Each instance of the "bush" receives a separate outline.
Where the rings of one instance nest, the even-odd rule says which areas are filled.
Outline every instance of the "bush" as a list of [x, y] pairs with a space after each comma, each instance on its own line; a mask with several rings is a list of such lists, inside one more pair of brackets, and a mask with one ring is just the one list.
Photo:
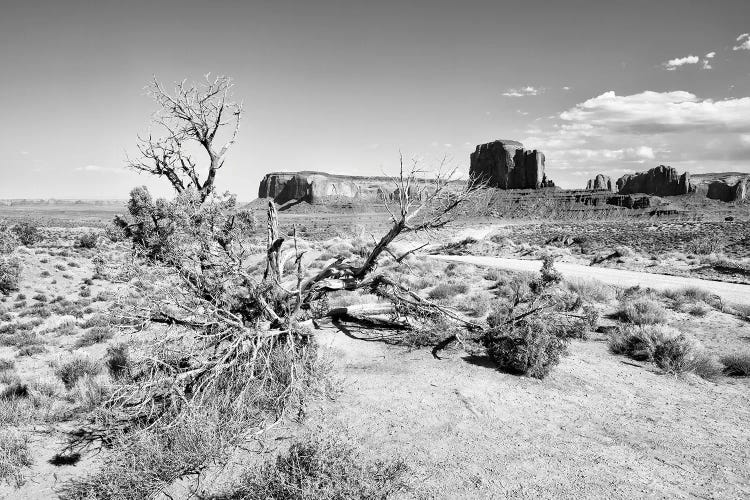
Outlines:
[[18, 290], [21, 276], [22, 267], [21, 262], [18, 258], [12, 257], [8, 258], [0, 257], [0, 292], [6, 295], [13, 291]]
[[94, 327], [85, 331], [81, 337], [76, 341], [75, 346], [77, 348], [86, 347], [100, 343], [110, 339], [113, 337], [113, 333], [110, 328], [104, 327]]
[[705, 354], [700, 343], [696, 340], [684, 334], [680, 334], [676, 337], [668, 338], [656, 345], [653, 354], [653, 359], [656, 365], [666, 372], [674, 374], [692, 372], [706, 379], [712, 379], [718, 377], [721, 372], [721, 366], [714, 360]]
[[746, 377], [750, 376], [750, 353], [737, 353], [721, 357], [721, 362], [724, 366], [724, 373], [729, 376]]
[[593, 303], [600, 303], [607, 304], [615, 298], [615, 292], [612, 287], [600, 281], [591, 279], [572, 279], [566, 281], [565, 284], [569, 290], [578, 294], [585, 301]]
[[649, 361], [653, 360], [653, 354], [657, 345], [669, 339], [679, 336], [680, 332], [673, 328], [659, 325], [647, 325], [640, 327], [628, 326], [624, 328], [620, 327], [617, 332], [610, 336], [608, 343], [610, 351], [615, 354], [620, 354], [625, 355], [639, 361]]
[[128, 347], [125, 343], [113, 346], [108, 346], [105, 357], [105, 365], [107, 368], [111, 377], [115, 380], [128, 377], [130, 370], [130, 361], [128, 351]]
[[13, 252], [17, 247], [19, 243], [18, 239], [9, 227], [3, 224], [0, 224], [0, 255], [5, 254], [9, 254]]
[[75, 240], [74, 243], [75, 248], [92, 249], [97, 246], [98, 240], [99, 235], [94, 232], [90, 232], [79, 235]]
[[74, 357], [57, 366], [55, 372], [67, 389], [73, 388], [78, 380], [85, 376], [95, 376], [100, 372], [101, 368], [99, 364], [89, 358], [81, 357]]
[[687, 252], [698, 255], [710, 255], [719, 252], [723, 249], [724, 245], [719, 239], [712, 236], [701, 236], [690, 241], [687, 245]]
[[403, 479], [408, 468], [403, 460], [397, 459], [370, 461], [363, 458], [354, 448], [339, 437], [325, 437], [311, 436], [293, 443], [287, 452], [253, 469], [243, 476], [239, 485], [223, 497], [232, 500], [248, 499], [322, 500], [355, 499], [386, 499], [407, 488]]
[[30, 247], [39, 242], [43, 239], [38, 227], [28, 222], [22, 222], [17, 224], [13, 227], [13, 231], [21, 244], [25, 246]]
[[619, 331], [609, 339], [609, 350], [616, 354], [622, 354], [640, 361], [652, 361], [660, 368], [666, 372], [676, 374], [690, 372], [709, 380], [717, 378], [721, 373], [721, 365], [713, 358], [706, 354], [703, 347], [699, 341], [680, 332], [673, 328], [659, 325], [649, 325], [640, 327], [627, 327]]
[[667, 318], [666, 310], [658, 303], [653, 300], [646, 298], [641, 298], [631, 301], [627, 301], [622, 304], [618, 314], [621, 320], [638, 325], [648, 325], [665, 323]]
[[540, 318], [533, 318], [509, 324], [505, 323], [494, 327], [488, 333], [484, 341], [488, 354], [498, 367], [511, 373], [522, 374], [541, 379], [547, 375], [553, 366], [557, 365], [563, 355], [567, 353], [567, 342], [548, 328], [547, 322]]
[[456, 284], [451, 284], [445, 283], [435, 286], [428, 294], [428, 298], [435, 300], [443, 300], [468, 292], [468, 286], [462, 283]]
[[0, 429], [0, 482], [4, 482], [13, 487], [19, 488], [26, 482], [22, 470], [32, 465], [32, 459], [30, 451], [28, 447], [28, 438], [18, 432], [7, 429]]

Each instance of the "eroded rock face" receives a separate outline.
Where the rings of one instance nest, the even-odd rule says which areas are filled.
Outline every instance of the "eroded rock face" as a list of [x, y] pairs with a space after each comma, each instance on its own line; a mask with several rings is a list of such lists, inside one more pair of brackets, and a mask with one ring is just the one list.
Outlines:
[[612, 181], [610, 177], [602, 174], [598, 174], [595, 178], [589, 180], [586, 189], [589, 190], [600, 190], [615, 191], [616, 186]]
[[698, 192], [709, 198], [726, 202], [743, 202], [748, 200], [748, 191], [750, 187], [750, 174], [737, 172], [724, 172], [718, 173], [697, 174], [693, 177], [692, 181], [697, 187]]
[[554, 183], [546, 179], [545, 172], [545, 159], [544, 154], [536, 150], [526, 151], [520, 142], [509, 140], [498, 140], [489, 143], [478, 145], [470, 157], [470, 178], [487, 182], [490, 187], [496, 187], [504, 189], [537, 189], [543, 187], [553, 187]]
[[641, 172], [634, 174], [628, 174], [623, 176], [617, 180], [617, 191], [621, 194], [633, 194], [640, 193], [661, 196], [668, 196], [688, 194], [690, 192], [695, 191], [695, 187], [690, 183], [690, 174], [686, 172], [680, 175], [674, 168], [667, 166], [661, 165], [645, 172]]
[[[337, 175], [318, 172], [304, 172], [277, 172], [266, 174], [260, 184], [258, 194], [259, 198], [272, 198], [277, 204], [283, 204], [293, 200], [307, 202], [313, 204], [338, 199], [380, 200], [387, 199], [393, 199], [398, 196], [398, 190], [394, 189], [392, 179], [385, 177], [366, 177]], [[409, 194], [410, 198], [416, 196], [418, 192], [424, 194], [424, 191], [412, 186]]]

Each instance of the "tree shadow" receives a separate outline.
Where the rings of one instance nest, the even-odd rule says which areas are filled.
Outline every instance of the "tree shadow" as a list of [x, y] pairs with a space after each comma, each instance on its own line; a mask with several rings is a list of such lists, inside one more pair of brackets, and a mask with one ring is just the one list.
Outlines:
[[[397, 328], [391, 323], [386, 324], [377, 320], [357, 318], [347, 315], [343, 315], [332, 319], [331, 324], [349, 338], [369, 342], [382, 342], [391, 345], [398, 344], [401, 338], [400, 332], [405, 328]], [[383, 332], [383, 333], [374, 335], [369, 332]]]

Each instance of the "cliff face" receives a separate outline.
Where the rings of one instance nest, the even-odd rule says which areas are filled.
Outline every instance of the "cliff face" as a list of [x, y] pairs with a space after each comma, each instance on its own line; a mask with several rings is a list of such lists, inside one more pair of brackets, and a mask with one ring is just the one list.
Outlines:
[[598, 174], [595, 178], [589, 180], [586, 189], [589, 190], [600, 190], [615, 191], [616, 187], [613, 183], [610, 177], [602, 174]]
[[[344, 198], [348, 199], [373, 200], [391, 199], [398, 194], [391, 179], [386, 177], [367, 177], [336, 175], [318, 172], [301, 172], [277, 172], [266, 174], [259, 185], [258, 198], [272, 198], [277, 204], [283, 204], [293, 200], [305, 201], [312, 204], [317, 203], [323, 203], [328, 200]], [[415, 194], [418, 187], [414, 187]]]
[[526, 151], [520, 142], [509, 140], [499, 140], [488, 143], [478, 145], [470, 157], [470, 178], [482, 181], [486, 181], [490, 187], [496, 187], [504, 189], [535, 189], [555, 186], [552, 182], [547, 180], [545, 174], [545, 159], [544, 154], [536, 150]]
[[726, 202], [742, 202], [748, 200], [748, 190], [750, 190], [750, 173], [730, 172], [723, 173], [697, 174], [692, 177], [692, 181], [695, 185], [699, 193], [705, 193], [706, 197]]
[[617, 189], [620, 194], [633, 194], [640, 193], [661, 196], [667, 196], [687, 194], [690, 192], [695, 191], [695, 187], [690, 184], [690, 174], [686, 172], [680, 175], [674, 168], [667, 166], [661, 165], [645, 172], [625, 175], [617, 180]]

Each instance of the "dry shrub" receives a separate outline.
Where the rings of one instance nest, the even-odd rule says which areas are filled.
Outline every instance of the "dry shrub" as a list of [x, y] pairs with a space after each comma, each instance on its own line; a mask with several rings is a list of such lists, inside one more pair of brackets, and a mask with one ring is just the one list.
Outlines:
[[78, 248], [91, 249], [95, 248], [97, 246], [98, 240], [99, 235], [94, 232], [89, 232], [81, 234], [75, 239], [74, 243], [74, 247]]
[[421, 348], [436, 345], [450, 333], [452, 326], [444, 317], [439, 316], [424, 318], [411, 328], [404, 331], [400, 338], [399, 343], [410, 348]]
[[67, 389], [73, 388], [78, 380], [85, 376], [96, 376], [101, 370], [101, 366], [96, 362], [88, 358], [84, 357], [75, 356], [61, 363], [56, 367], [55, 372]]
[[463, 310], [468, 311], [475, 317], [482, 317], [487, 313], [491, 306], [492, 298], [487, 292], [475, 292], [465, 296], [456, 306], [456, 307]]
[[88, 347], [103, 342], [112, 338], [114, 334], [111, 328], [98, 326], [99, 327], [94, 327], [87, 330], [77, 340], [75, 344], [75, 348]]
[[490, 330], [485, 339], [485, 345], [489, 355], [499, 368], [512, 373], [523, 374], [536, 378], [542, 379], [550, 372], [551, 368], [559, 363], [562, 356], [567, 353], [567, 344], [565, 340], [557, 336], [549, 327], [548, 323], [541, 318], [536, 317], [509, 324], [498, 325]]
[[[309, 342], [305, 345], [290, 346], [286, 344], [266, 345], [257, 357], [266, 359], [257, 367], [250, 363], [251, 353], [245, 354], [238, 364], [224, 371], [207, 383], [200, 394], [190, 399], [177, 398], [153, 419], [148, 409], [139, 424], [117, 438], [99, 470], [68, 482], [60, 492], [63, 499], [141, 499], [152, 498], [175, 481], [186, 476], [198, 474], [211, 465], [223, 462], [234, 447], [244, 440], [244, 436], [291, 412], [302, 417], [307, 398], [317, 394], [331, 392], [329, 373], [330, 365], [318, 359], [316, 344]], [[181, 362], [178, 352], [155, 351], [134, 370], [133, 379], [123, 378], [120, 386], [113, 387], [115, 394], [123, 395], [139, 389], [144, 371], [158, 377], [157, 368], [168, 374]], [[122, 409], [105, 403], [99, 410], [100, 425], [110, 429], [121, 415]]]
[[737, 353], [721, 357], [721, 362], [724, 366], [724, 373], [729, 376], [742, 377], [746, 377], [750, 376], [750, 353], [744, 352], [746, 353]]
[[566, 287], [571, 291], [576, 293], [586, 302], [607, 304], [615, 299], [615, 290], [610, 286], [600, 281], [592, 279], [570, 279], [565, 282]]
[[667, 314], [665, 309], [657, 302], [648, 298], [642, 298], [630, 301], [629, 300], [622, 303], [618, 313], [619, 318], [623, 321], [639, 325], [644, 325], [661, 324], [667, 322]]
[[369, 461], [341, 437], [327, 436], [309, 436], [293, 443], [287, 452], [254, 468], [244, 475], [238, 485], [230, 492], [220, 497], [228, 500], [281, 499], [291, 500], [388, 499], [407, 489], [404, 477], [409, 469], [403, 460], [396, 459]]
[[42, 235], [37, 226], [28, 222], [20, 222], [13, 227], [13, 231], [22, 245], [30, 247], [39, 242], [43, 239]]
[[712, 236], [701, 236], [692, 240], [687, 244], [686, 248], [689, 253], [700, 255], [710, 255], [721, 251], [724, 247], [724, 243], [719, 240], [719, 239]]
[[113, 346], [108, 346], [105, 357], [105, 365], [109, 373], [113, 380], [117, 380], [129, 377], [131, 364], [128, 351], [128, 347], [125, 343]]
[[705, 304], [701, 303], [696, 303], [688, 307], [687, 311], [690, 315], [698, 317], [703, 317], [707, 315], [712, 309]]
[[19, 243], [18, 239], [12, 231], [10, 227], [4, 224], [0, 224], [0, 255], [5, 254], [10, 254], [18, 247]]
[[22, 266], [20, 259], [13, 257], [0, 257], [0, 293], [7, 295], [11, 292], [18, 290], [21, 276]]
[[0, 429], [0, 483], [4, 482], [9, 485], [17, 488], [23, 485], [25, 481], [23, 470], [31, 466], [33, 462], [28, 445], [28, 437], [15, 430], [7, 429]]
[[428, 298], [435, 300], [446, 300], [467, 292], [468, 290], [468, 285], [461, 283], [445, 283], [435, 286], [428, 294]]
[[194, 408], [190, 411], [182, 411], [172, 426], [160, 428], [158, 432], [142, 430], [128, 436], [120, 436], [104, 459], [100, 469], [84, 477], [74, 479], [64, 484], [59, 494], [61, 499], [149, 499], [174, 481], [182, 477], [199, 473], [212, 463], [222, 457], [226, 451], [226, 440], [235, 438], [240, 431], [238, 427], [241, 422], [232, 415], [219, 412], [214, 406], [209, 408]]
[[721, 365], [712, 357], [708, 355], [700, 342], [693, 338], [673, 328], [661, 325], [648, 325], [639, 327], [629, 326], [622, 328], [609, 339], [609, 350], [616, 354], [622, 354], [640, 361], [652, 361], [660, 368], [666, 372], [676, 374], [690, 372], [709, 380], [717, 378], [721, 372]]

